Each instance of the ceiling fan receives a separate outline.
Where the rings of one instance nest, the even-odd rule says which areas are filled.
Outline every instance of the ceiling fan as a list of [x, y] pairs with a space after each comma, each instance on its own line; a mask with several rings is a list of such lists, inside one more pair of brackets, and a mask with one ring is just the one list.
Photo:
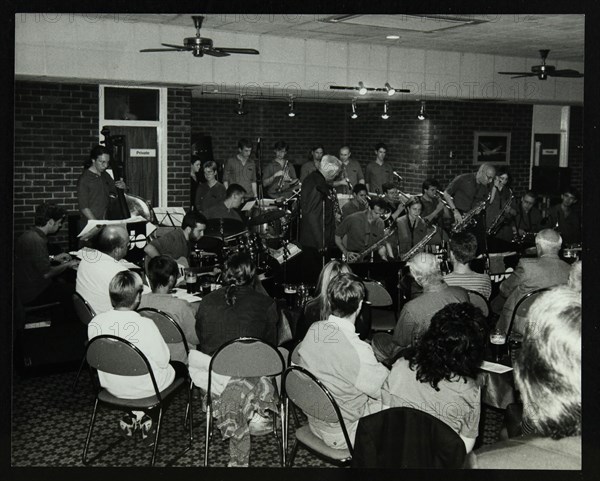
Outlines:
[[231, 54], [245, 54], [258, 55], [259, 51], [254, 49], [244, 48], [214, 47], [212, 39], [201, 37], [200, 32], [204, 16], [192, 16], [196, 30], [196, 36], [184, 38], [183, 45], [177, 45], [162, 43], [160, 44], [168, 48], [143, 49], [139, 52], [170, 52], [191, 51], [195, 57], [200, 57], [207, 55], [217, 57], [225, 57]]
[[498, 72], [498, 74], [509, 75], [514, 75], [510, 78], [516, 78], [537, 76], [539, 80], [546, 80], [548, 76], [571, 78], [580, 78], [584, 76], [584, 74], [571, 69], [556, 70], [554, 65], [546, 65], [546, 59], [550, 50], [546, 49], [539, 50], [542, 61], [542, 65], [535, 65], [531, 67], [531, 72]]

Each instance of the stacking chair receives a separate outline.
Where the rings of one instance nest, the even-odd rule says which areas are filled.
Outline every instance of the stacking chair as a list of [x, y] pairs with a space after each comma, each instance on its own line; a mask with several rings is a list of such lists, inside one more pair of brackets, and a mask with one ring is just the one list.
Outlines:
[[371, 331], [377, 332], [382, 331], [391, 333], [395, 327], [397, 319], [395, 313], [392, 309], [393, 301], [390, 294], [380, 282], [372, 280], [366, 280], [364, 283], [366, 290], [366, 304], [370, 307], [371, 321]]
[[479, 292], [471, 290], [467, 290], [469, 301], [472, 304], [476, 307], [480, 308], [485, 318], [488, 319], [490, 312], [490, 306], [488, 300]]
[[[146, 307], [148, 308], [142, 308], [137, 311], [140, 315], [151, 319], [155, 324], [159, 330], [163, 338], [166, 343], [183, 343], [184, 348], [187, 356], [189, 355], [189, 347], [184, 334], [181, 328], [173, 318], [168, 314], [158, 309]], [[187, 405], [185, 417], [185, 425], [187, 425], [188, 415], [190, 420], [190, 433], [192, 431], [193, 414], [189, 404]], [[190, 376], [189, 382], [190, 400], [193, 387], [193, 383]]]
[[[154, 467], [158, 445], [164, 406], [173, 399], [175, 394], [185, 386], [185, 380], [181, 378], [175, 378], [171, 385], [162, 391], [159, 391], [154, 374], [147, 358], [135, 345], [124, 339], [111, 335], [100, 335], [92, 339], [87, 346], [85, 357], [89, 366], [96, 371], [100, 370], [107, 373], [125, 376], [137, 376], [149, 374], [154, 388], [155, 395], [139, 399], [125, 399], [114, 396], [97, 383], [97, 393], [83, 452], [82, 459], [84, 464], [89, 464], [92, 460], [96, 460], [125, 438], [120, 438], [111, 444], [91, 459], [87, 456], [98, 409], [100, 405], [113, 409], [128, 410], [146, 410], [158, 408], [158, 417], [151, 463]], [[192, 444], [191, 423], [190, 424], [189, 443], [183, 451], [168, 463], [169, 465], [190, 449]], [[191, 403], [190, 397], [187, 403]]]
[[80, 321], [86, 326], [89, 324], [96, 314], [94, 310], [91, 306], [79, 293], [75, 292], [72, 297], [75, 311]]
[[[291, 401], [293, 405], [300, 409], [306, 414], [322, 421], [330, 423], [338, 423], [341, 427], [347, 445], [346, 449], [336, 449], [328, 446], [310, 430], [309, 426], [297, 426], [295, 433], [296, 438], [288, 460], [288, 466], [292, 467], [299, 445], [337, 465], [346, 465], [351, 462], [353, 454], [353, 448], [343, 419], [337, 403], [325, 385], [306, 369], [298, 366], [289, 366], [284, 374], [283, 381], [283, 394], [286, 399]], [[287, 427], [284, 435], [286, 439], [284, 443], [287, 447], [288, 442], [287, 438], [288, 434]]]
[[516, 317], [522, 318], [526, 318], [529, 308], [534, 301], [544, 292], [545, 292], [551, 289], [548, 287], [544, 288], [541, 288], [530, 292], [521, 297], [516, 303], [512, 313], [509, 325], [507, 331], [506, 339], [510, 340], [515, 321]]
[[394, 407], [360, 418], [356, 434], [352, 467], [369, 468], [462, 468], [466, 455], [465, 445], [459, 435], [447, 424], [428, 413], [408, 407]]
[[[206, 397], [206, 429], [204, 466], [208, 466], [210, 441], [212, 437], [213, 421], [213, 413], [211, 387], [213, 372], [222, 375], [239, 378], [270, 376], [281, 376], [285, 369], [285, 361], [280, 351], [270, 344], [257, 338], [249, 337], [241, 337], [223, 344], [212, 357], [209, 365], [208, 382]], [[285, 412], [283, 400], [283, 396], [279, 396], [279, 414], [281, 422], [282, 440], [278, 438], [276, 423], [273, 421], [273, 433], [281, 449], [281, 464], [285, 467], [285, 445], [283, 440], [285, 427]], [[277, 383], [274, 383], [278, 396]]]

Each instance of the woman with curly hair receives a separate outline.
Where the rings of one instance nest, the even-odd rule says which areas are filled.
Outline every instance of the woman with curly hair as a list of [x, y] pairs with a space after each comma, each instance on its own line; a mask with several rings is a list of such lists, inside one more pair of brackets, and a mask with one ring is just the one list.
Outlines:
[[428, 329], [413, 347], [405, 351], [404, 357], [397, 360], [393, 366], [388, 379], [382, 389], [383, 407], [411, 407], [429, 413], [449, 425], [464, 441], [467, 453], [471, 451], [477, 437], [480, 414], [480, 388], [476, 380], [479, 368], [483, 360], [486, 340], [485, 321], [479, 309], [469, 303], [454, 303], [446, 306], [435, 314]]
[[275, 345], [277, 341], [277, 330], [278, 314], [275, 300], [265, 294], [263, 289], [257, 285], [255, 264], [247, 254], [234, 254], [227, 260], [223, 287], [205, 296], [199, 304], [196, 316], [196, 330], [199, 342], [198, 350], [211, 356], [224, 343], [242, 336], [256, 337]]

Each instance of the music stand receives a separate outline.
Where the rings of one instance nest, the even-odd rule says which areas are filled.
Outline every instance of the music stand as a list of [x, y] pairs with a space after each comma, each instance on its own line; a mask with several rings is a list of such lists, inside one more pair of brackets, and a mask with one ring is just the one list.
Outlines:
[[155, 207], [154, 211], [159, 226], [168, 227], [181, 227], [183, 219], [185, 215], [185, 209], [181, 207]]

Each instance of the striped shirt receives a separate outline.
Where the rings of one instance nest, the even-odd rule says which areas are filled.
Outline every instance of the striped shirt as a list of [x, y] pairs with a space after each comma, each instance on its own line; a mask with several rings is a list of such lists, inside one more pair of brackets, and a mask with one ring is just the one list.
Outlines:
[[491, 293], [491, 280], [488, 274], [470, 273], [457, 273], [453, 272], [444, 276], [443, 279], [449, 286], [458, 286], [468, 290], [479, 292], [481, 294], [487, 299], [489, 300]]

